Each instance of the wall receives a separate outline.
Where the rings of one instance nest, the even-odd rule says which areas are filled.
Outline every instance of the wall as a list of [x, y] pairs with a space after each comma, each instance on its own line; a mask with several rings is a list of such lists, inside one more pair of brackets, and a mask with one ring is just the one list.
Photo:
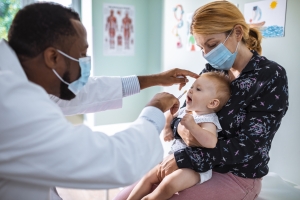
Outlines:
[[[138, 75], [144, 75], [152, 73], [157, 73], [161, 71], [161, 30], [162, 24], [161, 20], [162, 16], [162, 1], [158, 0], [128, 0], [125, 2], [121, 0], [116, 0], [112, 1], [106, 0], [92, 0], [92, 33], [93, 37], [92, 41], [93, 49], [93, 64], [94, 68], [93, 73], [94, 76], [115, 76]], [[134, 27], [135, 35], [135, 56], [103, 56], [103, 3], [123, 4], [135, 6], [135, 23]], [[93, 121], [91, 125], [98, 125], [129, 122], [134, 121], [153, 94], [159, 91], [160, 87], [155, 87], [153, 88], [144, 90], [139, 94], [125, 98], [123, 102], [123, 108], [121, 109], [97, 113], [89, 117]]]
[[[299, 55], [300, 39], [299, 35], [300, 31], [300, 12], [298, 11], [300, 7], [300, 1], [296, 0], [287, 0], [287, 8], [286, 19], [285, 36], [281, 38], [273, 38], [263, 39], [262, 48], [263, 46], [263, 55], [269, 59], [277, 62], [282, 65], [286, 69], [289, 79], [290, 107], [283, 121], [279, 130], [275, 136], [270, 154], [271, 158], [269, 165], [270, 171], [278, 173], [283, 178], [300, 185], [300, 174], [299, 170], [300, 160], [299, 156], [300, 152], [300, 147], [299, 143], [300, 139], [299, 129], [297, 125], [299, 117], [298, 114], [300, 110], [299, 102], [300, 96], [299, 90], [300, 80]], [[187, 52], [184, 47], [180, 50], [175, 48], [175, 38], [172, 34], [171, 31], [175, 23], [173, 8], [178, 4], [182, 4], [185, 14], [193, 11], [200, 6], [210, 2], [209, 0], [164, 0], [163, 43], [163, 71], [175, 67], [185, 68], [195, 72], [200, 72], [205, 63], [200, 52]], [[232, 3], [239, 4], [239, 8], [243, 13], [244, 3], [254, 2], [257, 0], [231, 0]], [[164, 90], [174, 94], [179, 95], [180, 93], [175, 86], [168, 88]], [[186, 29], [179, 32], [184, 36]], [[182, 37], [182, 40], [185, 41], [187, 37]]]

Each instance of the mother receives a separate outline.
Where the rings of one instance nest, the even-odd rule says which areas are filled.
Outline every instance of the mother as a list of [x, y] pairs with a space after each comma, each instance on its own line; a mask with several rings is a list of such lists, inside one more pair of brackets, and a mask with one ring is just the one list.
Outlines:
[[[213, 169], [212, 179], [202, 184], [197, 185], [174, 195], [171, 199], [192, 200], [201, 199], [205, 200], [218, 199], [232, 200], [237, 199], [254, 199], [259, 193], [261, 189], [261, 178], [268, 173], [269, 152], [273, 138], [279, 127], [282, 119], [288, 108], [288, 89], [286, 72], [283, 67], [261, 55], [261, 35], [259, 31], [248, 26], [242, 14], [235, 5], [226, 1], [214, 1], [203, 6], [195, 11], [191, 26], [191, 32], [195, 38], [198, 46], [202, 49], [203, 56], [208, 62], [202, 73], [209, 71], [221, 70], [228, 74], [231, 80], [231, 97], [221, 111], [217, 113], [223, 130], [219, 132], [218, 141], [215, 148], [211, 149], [201, 148], [194, 138], [190, 135], [188, 130], [179, 123], [177, 129], [179, 134], [189, 146], [183, 151], [179, 151], [165, 158], [161, 165], [161, 172], [157, 175], [163, 177], [179, 168], [190, 168], [202, 172]], [[129, 186], [121, 192], [115, 199], [126, 199], [133, 186]]]

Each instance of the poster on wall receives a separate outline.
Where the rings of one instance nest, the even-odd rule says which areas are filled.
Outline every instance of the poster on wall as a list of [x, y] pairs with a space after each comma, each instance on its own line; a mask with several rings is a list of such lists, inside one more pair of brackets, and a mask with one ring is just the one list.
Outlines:
[[103, 11], [104, 15], [103, 20], [103, 47], [104, 55], [109, 56], [130, 56], [134, 55], [135, 49], [135, 39], [134, 41], [135, 31], [134, 25], [135, 23], [135, 15], [134, 6], [127, 5], [111, 4], [103, 4]]
[[286, 0], [263, 0], [265, 1], [261, 1], [249, 3], [245, 4], [244, 9], [244, 16], [246, 21], [250, 26], [251, 27], [259, 28], [263, 36], [263, 37], [267, 38], [274, 37], [283, 37], [284, 35], [285, 26], [286, 6]]
[[181, 36], [180, 30], [182, 29], [184, 24], [183, 20], [184, 12], [182, 5], [178, 4], [173, 8], [173, 12], [175, 21], [174, 26], [172, 30], [172, 34], [175, 36], [176, 48], [180, 49], [181, 48], [183, 47]]
[[199, 51], [201, 50], [199, 46], [197, 46], [194, 36], [192, 35], [190, 31], [190, 27], [192, 22], [192, 18], [194, 14], [195, 13], [187, 13], [186, 17], [186, 21], [187, 27], [186, 25], [187, 31], [187, 43], [186, 47], [187, 51]]

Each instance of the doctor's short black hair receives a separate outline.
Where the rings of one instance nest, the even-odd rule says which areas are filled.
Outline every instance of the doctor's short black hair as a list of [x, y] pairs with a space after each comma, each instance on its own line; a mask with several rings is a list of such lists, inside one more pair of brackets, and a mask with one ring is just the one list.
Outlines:
[[18, 11], [11, 25], [8, 35], [8, 43], [18, 55], [23, 56], [29, 58], [34, 58], [46, 49], [46, 48], [51, 47], [61, 48], [63, 50], [70, 50], [66, 47], [71, 44], [70, 40], [72, 37], [78, 35], [70, 20], [72, 19], [80, 21], [80, 17], [75, 11], [71, 9], [55, 3], [35, 3], [29, 5]]

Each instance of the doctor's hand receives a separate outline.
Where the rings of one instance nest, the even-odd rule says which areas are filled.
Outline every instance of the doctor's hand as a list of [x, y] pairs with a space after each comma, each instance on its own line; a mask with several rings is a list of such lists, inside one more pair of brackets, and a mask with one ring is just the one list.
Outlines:
[[146, 106], [152, 106], [156, 107], [162, 111], [162, 112], [166, 112], [166, 111], [170, 110], [171, 114], [173, 114], [177, 112], [180, 104], [178, 99], [173, 95], [165, 92], [163, 92], [155, 95], [152, 99]]
[[182, 69], [175, 68], [161, 73], [147, 76], [138, 76], [139, 81], [141, 90], [142, 89], [146, 89], [145, 88], [157, 85], [164, 86], [170, 86], [175, 84], [179, 84], [179, 90], [181, 90], [181, 88], [185, 86], [188, 81], [187, 76], [194, 78], [198, 78], [200, 76], [199, 75], [190, 71]]

